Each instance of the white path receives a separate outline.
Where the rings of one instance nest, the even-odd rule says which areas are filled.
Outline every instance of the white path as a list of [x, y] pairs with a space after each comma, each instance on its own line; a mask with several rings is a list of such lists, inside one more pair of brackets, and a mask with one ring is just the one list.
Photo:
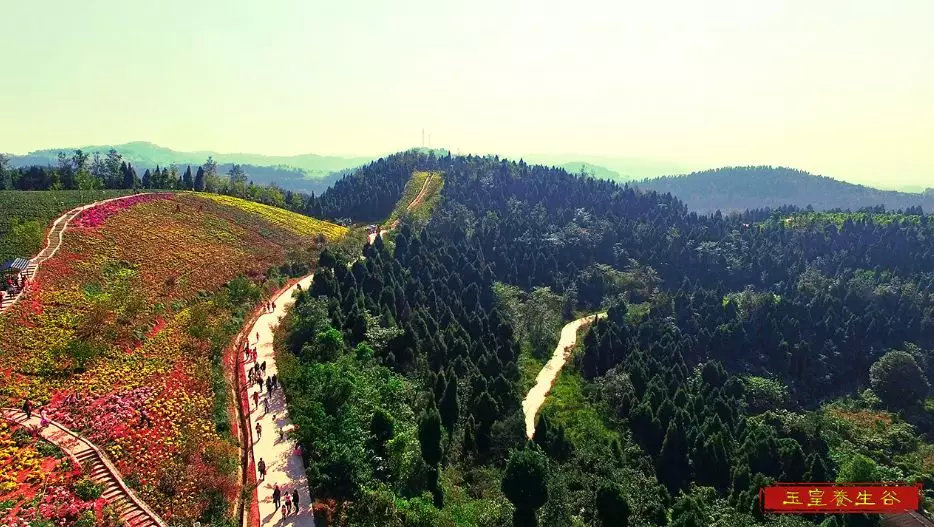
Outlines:
[[[152, 193], [128, 194], [127, 195], [98, 201], [69, 210], [55, 220], [46, 236], [46, 245], [39, 254], [30, 259], [26, 272], [28, 279], [33, 280], [41, 264], [53, 257], [62, 245], [65, 233], [71, 221], [83, 211], [111, 201], [115, 201]], [[12, 307], [24, 294], [26, 290], [22, 290], [12, 297], [5, 296], [0, 302], [0, 314]]]
[[606, 317], [606, 312], [583, 317], [566, 324], [561, 331], [559, 341], [553, 353], [552, 357], [546, 364], [537, 376], [535, 386], [531, 389], [522, 403], [523, 411], [525, 415], [526, 431], [528, 439], [533, 438], [535, 429], [535, 416], [553, 387], [556, 378], [565, 364], [576, 341], [578, 331], [583, 325], [592, 323], [595, 319]]
[[[281, 427], [286, 434], [293, 426], [287, 414], [285, 399], [281, 385], [273, 390], [268, 413], [264, 412], [263, 400], [267, 395], [264, 384], [258, 406], [253, 404], [253, 394], [257, 389], [255, 382], [248, 391], [249, 396], [251, 433], [254, 441], [254, 461], [258, 465], [260, 459], [264, 459], [267, 469], [266, 479], [262, 480], [257, 472], [256, 476], [258, 483], [257, 496], [259, 507], [260, 525], [304, 526], [314, 526], [310, 497], [302, 460], [294, 454], [295, 443], [287, 439], [280, 441], [278, 431]], [[266, 362], [266, 377], [277, 373], [273, 345], [273, 334], [281, 319], [294, 303], [293, 293], [298, 285], [307, 290], [314, 275], [308, 275], [274, 299], [275, 311], [261, 315], [254, 324], [248, 336], [251, 344], [257, 344], [257, 363]], [[300, 499], [299, 512], [283, 517], [281, 510], [275, 510], [272, 496], [275, 483], [279, 485], [284, 497], [287, 492], [290, 496], [294, 489], [298, 489]], [[256, 428], [257, 421], [262, 426], [262, 435], [257, 439]], [[253, 362], [247, 362], [244, 367], [253, 368]]]

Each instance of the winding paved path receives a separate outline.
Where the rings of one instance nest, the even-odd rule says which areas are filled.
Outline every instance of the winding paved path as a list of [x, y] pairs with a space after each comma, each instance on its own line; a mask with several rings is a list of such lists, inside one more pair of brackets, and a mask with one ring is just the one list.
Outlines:
[[583, 326], [591, 323], [597, 319], [605, 317], [607, 313], [600, 313], [583, 317], [566, 324], [561, 331], [559, 341], [550, 360], [545, 365], [536, 378], [536, 383], [522, 402], [523, 411], [525, 415], [526, 433], [529, 439], [533, 438], [535, 429], [535, 416], [553, 387], [556, 378], [566, 362], [577, 339], [577, 332]]
[[[253, 454], [255, 465], [262, 458], [268, 470], [265, 479], [261, 480], [257, 472], [256, 477], [258, 482], [257, 495], [261, 525], [275, 524], [301, 526], [314, 526], [309, 487], [307, 483], [302, 459], [294, 454], [295, 443], [287, 438], [280, 441], [278, 432], [280, 428], [287, 434], [293, 427], [287, 413], [285, 397], [281, 385], [273, 390], [268, 413], [264, 411], [263, 399], [268, 395], [264, 385], [258, 405], [254, 405], [252, 394], [258, 390], [255, 383], [247, 390], [250, 410], [249, 423], [253, 441]], [[277, 372], [273, 344], [274, 332], [280, 321], [294, 303], [293, 293], [300, 286], [307, 290], [311, 283], [313, 273], [302, 278], [295, 284], [280, 293], [274, 300], [275, 312], [262, 314], [254, 323], [248, 334], [249, 342], [257, 346], [257, 361], [261, 364], [266, 361], [266, 377]], [[291, 494], [294, 489], [298, 489], [300, 498], [299, 512], [283, 517], [273, 504], [272, 496], [274, 484], [279, 484], [284, 499], [285, 493]], [[255, 429], [257, 421], [262, 426], [262, 435], [258, 438]], [[246, 368], [253, 368], [254, 362], [241, 363]]]
[[[68, 455], [80, 463], [86, 473], [95, 481], [104, 485], [102, 496], [110, 502], [128, 527], [166, 527], [166, 523], [141, 500], [125, 483], [120, 473], [106, 455], [96, 446], [86, 439], [55, 421], [50, 421], [49, 425], [39, 431], [43, 438], [59, 447]], [[23, 411], [12, 409], [3, 409], [2, 416], [11, 422], [31, 428], [40, 429], [40, 416], [34, 412], [29, 420]]]
[[[71, 221], [83, 211], [107, 202], [119, 200], [141, 195], [142, 194], [132, 194], [98, 201], [69, 210], [55, 220], [46, 238], [46, 247], [30, 260], [26, 270], [27, 276], [31, 282], [41, 264], [56, 254], [63, 242], [65, 233]], [[0, 314], [14, 305], [22, 296], [25, 291], [21, 291], [13, 297], [5, 297], [0, 304]]]

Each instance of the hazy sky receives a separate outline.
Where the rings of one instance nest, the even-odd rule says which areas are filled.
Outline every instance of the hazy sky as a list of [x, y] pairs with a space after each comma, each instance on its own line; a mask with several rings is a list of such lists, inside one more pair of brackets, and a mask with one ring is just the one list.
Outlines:
[[673, 1], [413, 0], [358, 1], [348, 0], [177, 0], [143, 1], [3, 0], [0, 46], [3, 74], [0, 83], [0, 150], [21, 153], [38, 148], [146, 140], [181, 150], [245, 151], [272, 154], [308, 153], [377, 154], [419, 145], [424, 127], [434, 144], [465, 152], [594, 154], [662, 160], [701, 168], [731, 164], [782, 164], [859, 182], [934, 185], [934, 0]]

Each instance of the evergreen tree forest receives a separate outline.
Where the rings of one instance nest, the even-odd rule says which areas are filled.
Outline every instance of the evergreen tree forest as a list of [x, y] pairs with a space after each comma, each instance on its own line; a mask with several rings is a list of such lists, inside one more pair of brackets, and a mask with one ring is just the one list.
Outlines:
[[[410, 152], [382, 158], [348, 175], [305, 207], [327, 217], [369, 222], [389, 214], [413, 170], [442, 171], [445, 180], [440, 206], [423, 229], [406, 224], [352, 258], [335, 251], [323, 251], [312, 287], [300, 295], [279, 336], [282, 375], [314, 495], [331, 499], [339, 522], [349, 525], [678, 525], [872, 526], [881, 520], [869, 515], [797, 516], [762, 514], [758, 501], [758, 488], [771, 482], [883, 480], [934, 483], [934, 407], [929, 386], [934, 360], [934, 224], [921, 210], [840, 212], [821, 216], [791, 207], [699, 216], [674, 197], [497, 157], [437, 156]], [[521, 402], [554, 341], [540, 337], [544, 309], [563, 322], [594, 311], [608, 315], [586, 329], [538, 417], [533, 441], [526, 440]]]
[[112, 149], [103, 157], [96, 153], [93, 157], [78, 149], [70, 156], [60, 151], [57, 164], [48, 166], [34, 165], [14, 168], [9, 166], [9, 157], [0, 153], [0, 190], [36, 191], [118, 189], [140, 191], [152, 190], [209, 192], [228, 195], [320, 217], [322, 212], [314, 208], [314, 196], [280, 189], [274, 185], [254, 185], [242, 165], [234, 164], [227, 174], [219, 174], [217, 164], [210, 156], [202, 166], [182, 168], [173, 164], [165, 167], [157, 166], [139, 173], [131, 163], [126, 162], [118, 151]]

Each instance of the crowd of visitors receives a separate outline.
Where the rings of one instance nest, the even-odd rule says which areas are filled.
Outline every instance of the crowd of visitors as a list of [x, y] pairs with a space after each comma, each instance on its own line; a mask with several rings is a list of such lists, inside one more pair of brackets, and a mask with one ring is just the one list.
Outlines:
[[[281, 425], [282, 421], [275, 412], [284, 412], [285, 403], [280, 391], [279, 380], [275, 370], [275, 363], [267, 364], [269, 357], [258, 357], [258, 348], [260, 333], [256, 332], [255, 339], [248, 338], [242, 349], [243, 355], [243, 365], [246, 376], [246, 385], [243, 389], [249, 393], [251, 418], [254, 422], [253, 427], [254, 436], [253, 449], [256, 462], [257, 477], [258, 481], [273, 483], [272, 500], [276, 513], [281, 512], [281, 518], [297, 515], [301, 512], [298, 487], [304, 483], [300, 481], [273, 482], [283, 474], [272, 468], [266, 459], [275, 452], [270, 450], [269, 443], [262, 444], [264, 426], [274, 428], [277, 433], [272, 444], [278, 444], [291, 441], [285, 428]], [[288, 452], [293, 456], [303, 458], [304, 450], [296, 443], [288, 446]], [[275, 301], [264, 301], [263, 310], [265, 314], [275, 313], [276, 305]]]
[[4, 300], [14, 297], [27, 288], [29, 283], [29, 279], [25, 271], [9, 276], [0, 282], [0, 304], [2, 304]]

